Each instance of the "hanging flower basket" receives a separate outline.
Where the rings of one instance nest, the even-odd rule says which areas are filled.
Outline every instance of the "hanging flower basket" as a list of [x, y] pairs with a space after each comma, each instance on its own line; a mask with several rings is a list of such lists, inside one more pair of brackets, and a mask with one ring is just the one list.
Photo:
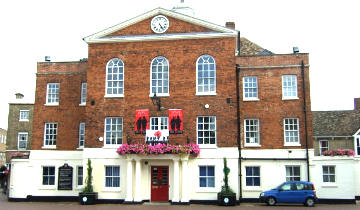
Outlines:
[[160, 144], [155, 145], [141, 144], [123, 144], [117, 149], [117, 153], [120, 155], [131, 154], [150, 155], [171, 154], [189, 154], [195, 156], [199, 155], [200, 151], [199, 145], [195, 144], [178, 145]]

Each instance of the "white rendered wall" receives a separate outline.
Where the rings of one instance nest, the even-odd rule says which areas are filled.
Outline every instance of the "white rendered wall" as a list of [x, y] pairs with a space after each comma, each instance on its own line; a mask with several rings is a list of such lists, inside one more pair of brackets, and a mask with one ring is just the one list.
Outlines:
[[[354, 181], [359, 178], [355, 176], [355, 169], [354, 161], [352, 157], [339, 157], [319, 156], [321, 157], [316, 157], [313, 161], [314, 164], [312, 168], [312, 181], [315, 185], [316, 190], [318, 198], [323, 199], [355, 199], [355, 192], [357, 187], [355, 186], [356, 182]], [[323, 173], [322, 166], [327, 165], [335, 166], [335, 183], [324, 183], [322, 175]]]

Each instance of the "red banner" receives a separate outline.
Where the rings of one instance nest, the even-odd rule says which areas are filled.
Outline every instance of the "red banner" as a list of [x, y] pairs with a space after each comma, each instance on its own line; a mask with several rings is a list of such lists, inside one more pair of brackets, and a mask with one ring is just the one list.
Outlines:
[[149, 128], [149, 110], [136, 110], [136, 115], [135, 124], [134, 129], [135, 127], [135, 133], [146, 133], [146, 129], [147, 131]]
[[182, 133], [183, 131], [183, 110], [181, 109], [170, 109], [168, 110], [169, 114], [169, 132], [172, 133]]

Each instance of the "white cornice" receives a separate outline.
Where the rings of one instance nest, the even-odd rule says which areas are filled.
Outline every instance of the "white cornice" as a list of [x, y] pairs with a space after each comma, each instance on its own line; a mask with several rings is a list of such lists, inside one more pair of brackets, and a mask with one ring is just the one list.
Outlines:
[[109, 37], [99, 38], [95, 38], [87, 41], [88, 44], [95, 43], [106, 43], [123, 42], [127, 42], [148, 41], [162, 41], [166, 40], [193, 39], [215, 38], [236, 37], [236, 33], [235, 35], [231, 33], [200, 33], [198, 34], [176, 34], [162, 35], [158, 35], [130, 36]]
[[[181, 39], [187, 39], [210, 38], [216, 38], [215, 35], [219, 37], [224, 37], [218, 35], [223, 33], [226, 37], [233, 36], [235, 37], [238, 34], [236, 30], [231, 29], [215, 24], [192, 17], [179, 13], [161, 8], [157, 8], [155, 9], [131, 19], [99, 32], [82, 39], [87, 43], [125, 42], [144, 41], [166, 40]], [[111, 37], [101, 38], [114, 32], [122, 29], [152, 17], [159, 14], [167, 16], [187, 22], [207, 28], [215, 31], [214, 33], [198, 34], [192, 34], [188, 35], [182, 34], [170, 34], [135, 36], [131, 36]]]

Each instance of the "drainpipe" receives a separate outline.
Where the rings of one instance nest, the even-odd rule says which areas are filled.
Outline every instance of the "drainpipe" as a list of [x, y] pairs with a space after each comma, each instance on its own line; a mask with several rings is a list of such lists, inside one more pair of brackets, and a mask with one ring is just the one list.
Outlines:
[[239, 81], [240, 71], [240, 67], [237, 63], [236, 66], [236, 92], [237, 110], [237, 143], [239, 156], [238, 159], [239, 178], [239, 202], [241, 202], [242, 198], [242, 164], [241, 144], [241, 129], [240, 110], [240, 96]]
[[303, 98], [303, 106], [305, 125], [305, 136], [306, 156], [307, 174], [307, 181], [311, 182], [310, 181], [310, 174], [309, 159], [308, 142], [308, 132], [307, 117], [307, 113], [306, 98], [306, 94], [305, 75], [304, 71], [305, 71], [304, 61], [302, 59], [301, 64], [301, 72], [302, 80]]

